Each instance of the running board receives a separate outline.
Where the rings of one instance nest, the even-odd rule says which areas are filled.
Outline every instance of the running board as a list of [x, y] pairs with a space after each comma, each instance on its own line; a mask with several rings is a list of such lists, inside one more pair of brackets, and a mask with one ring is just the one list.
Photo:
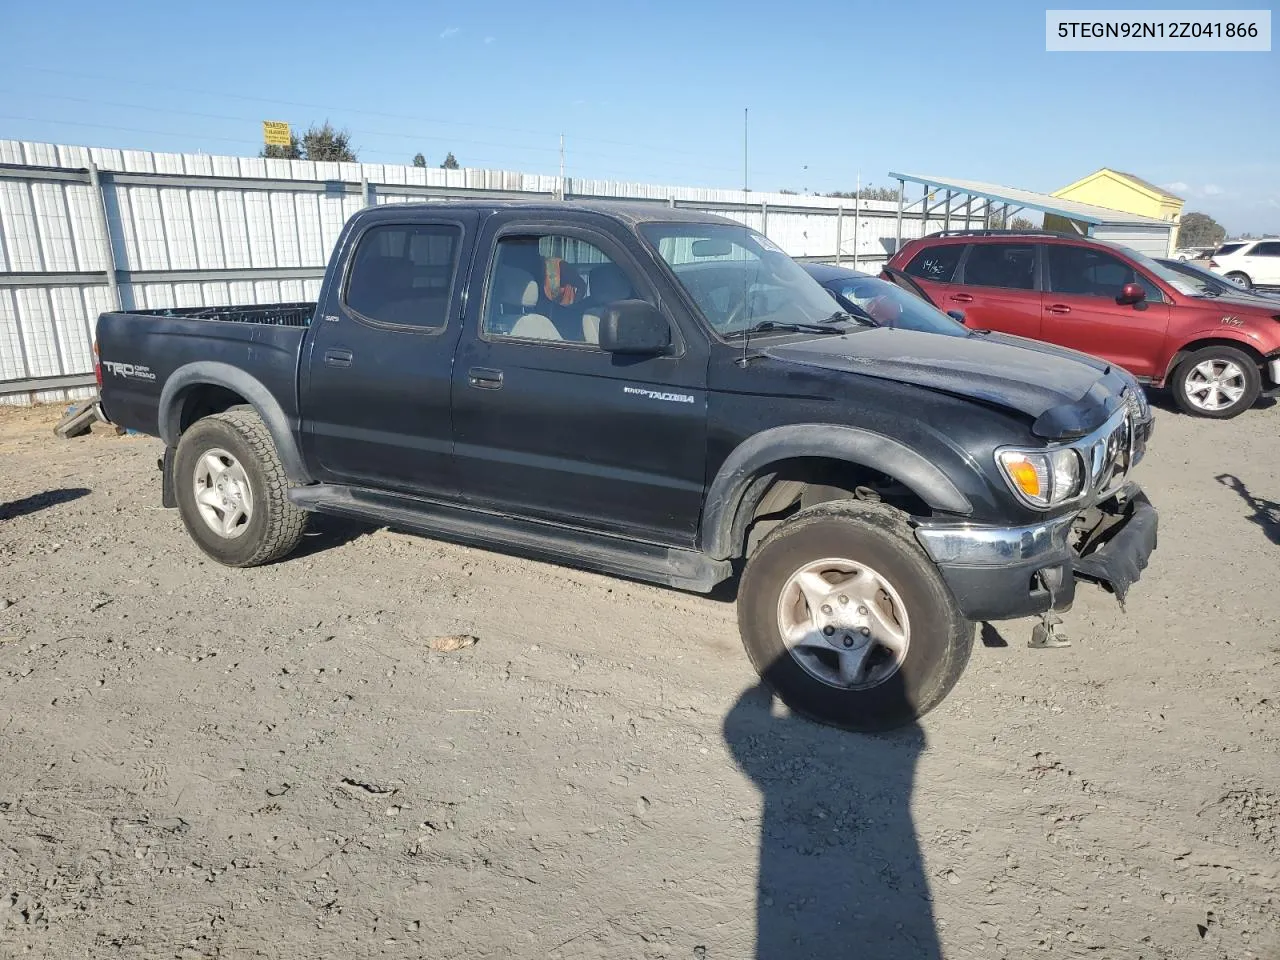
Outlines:
[[382, 491], [341, 485], [322, 484], [291, 488], [288, 499], [303, 510], [352, 517], [464, 544], [553, 562], [705, 594], [732, 574], [729, 561], [716, 560], [696, 551], [638, 542], [595, 532], [564, 528], [553, 524], [517, 518]]

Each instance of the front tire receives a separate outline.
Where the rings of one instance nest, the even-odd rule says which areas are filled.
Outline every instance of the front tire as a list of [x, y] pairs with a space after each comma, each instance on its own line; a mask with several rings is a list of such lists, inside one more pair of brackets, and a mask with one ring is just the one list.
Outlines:
[[1261, 391], [1261, 377], [1257, 364], [1250, 356], [1235, 348], [1223, 346], [1210, 346], [1190, 354], [1176, 368], [1172, 384], [1175, 401], [1182, 410], [1190, 415], [1208, 418], [1227, 419], [1237, 416], [1253, 406]]
[[1226, 279], [1240, 286], [1246, 291], [1252, 290], [1252, 283], [1250, 278], [1247, 274], [1238, 271], [1234, 271], [1224, 275]]
[[826, 724], [857, 731], [885, 730], [908, 724], [938, 704], [956, 684], [971, 654], [975, 627], [965, 619], [936, 567], [919, 547], [903, 514], [878, 504], [834, 500], [800, 511], [769, 534], [751, 557], [741, 580], [738, 607], [739, 627], [748, 656], [762, 678], [792, 710]]
[[290, 553], [302, 539], [307, 514], [288, 501], [288, 480], [268, 429], [256, 412], [250, 409], [235, 409], [200, 419], [182, 435], [177, 448], [173, 469], [179, 511], [189, 535], [205, 553], [225, 566], [248, 567], [269, 563]]

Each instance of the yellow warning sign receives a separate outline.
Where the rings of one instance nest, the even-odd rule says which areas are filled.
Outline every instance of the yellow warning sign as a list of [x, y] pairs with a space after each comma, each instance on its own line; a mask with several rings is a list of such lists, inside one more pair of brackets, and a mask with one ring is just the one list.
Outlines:
[[291, 142], [290, 128], [288, 122], [270, 121], [263, 121], [263, 135], [265, 144], [272, 145], [289, 146]]

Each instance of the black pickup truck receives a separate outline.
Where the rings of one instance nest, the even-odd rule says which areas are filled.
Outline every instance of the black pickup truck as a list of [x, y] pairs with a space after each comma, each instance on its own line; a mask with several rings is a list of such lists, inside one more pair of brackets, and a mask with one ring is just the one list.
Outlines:
[[1143, 454], [1153, 420], [1142, 391], [1129, 374], [1094, 358], [961, 326], [940, 314], [937, 333], [887, 326], [833, 298], [767, 238], [731, 220], [654, 204], [445, 202], [380, 206], [353, 215], [335, 248], [318, 303], [107, 313], [99, 319], [101, 405], [110, 421], [163, 439], [163, 496], [201, 549], [222, 563], [244, 567], [284, 558], [299, 542], [308, 511], [346, 515], [470, 544], [701, 592], [736, 577], [741, 636], [753, 664], [793, 710], [850, 729], [882, 729], [907, 722], [943, 700], [968, 662], [976, 621], [1042, 615], [1046, 621], [1073, 601], [1076, 579], [1098, 581], [1123, 597], [1155, 546], [1156, 512], [1127, 475]]

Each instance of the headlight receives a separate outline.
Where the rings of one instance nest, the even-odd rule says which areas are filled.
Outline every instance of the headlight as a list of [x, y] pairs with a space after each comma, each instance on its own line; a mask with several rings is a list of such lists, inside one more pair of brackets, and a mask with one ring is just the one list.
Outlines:
[[1076, 450], [1066, 448], [1057, 450], [1041, 451], [1001, 450], [997, 455], [997, 462], [1014, 491], [1023, 501], [1036, 508], [1046, 508], [1069, 501], [1080, 494], [1083, 484], [1083, 464]]
[[1150, 419], [1150, 408], [1148, 399], [1142, 386], [1135, 379], [1131, 384], [1126, 395], [1128, 405], [1135, 418], [1139, 422], [1144, 422]]

